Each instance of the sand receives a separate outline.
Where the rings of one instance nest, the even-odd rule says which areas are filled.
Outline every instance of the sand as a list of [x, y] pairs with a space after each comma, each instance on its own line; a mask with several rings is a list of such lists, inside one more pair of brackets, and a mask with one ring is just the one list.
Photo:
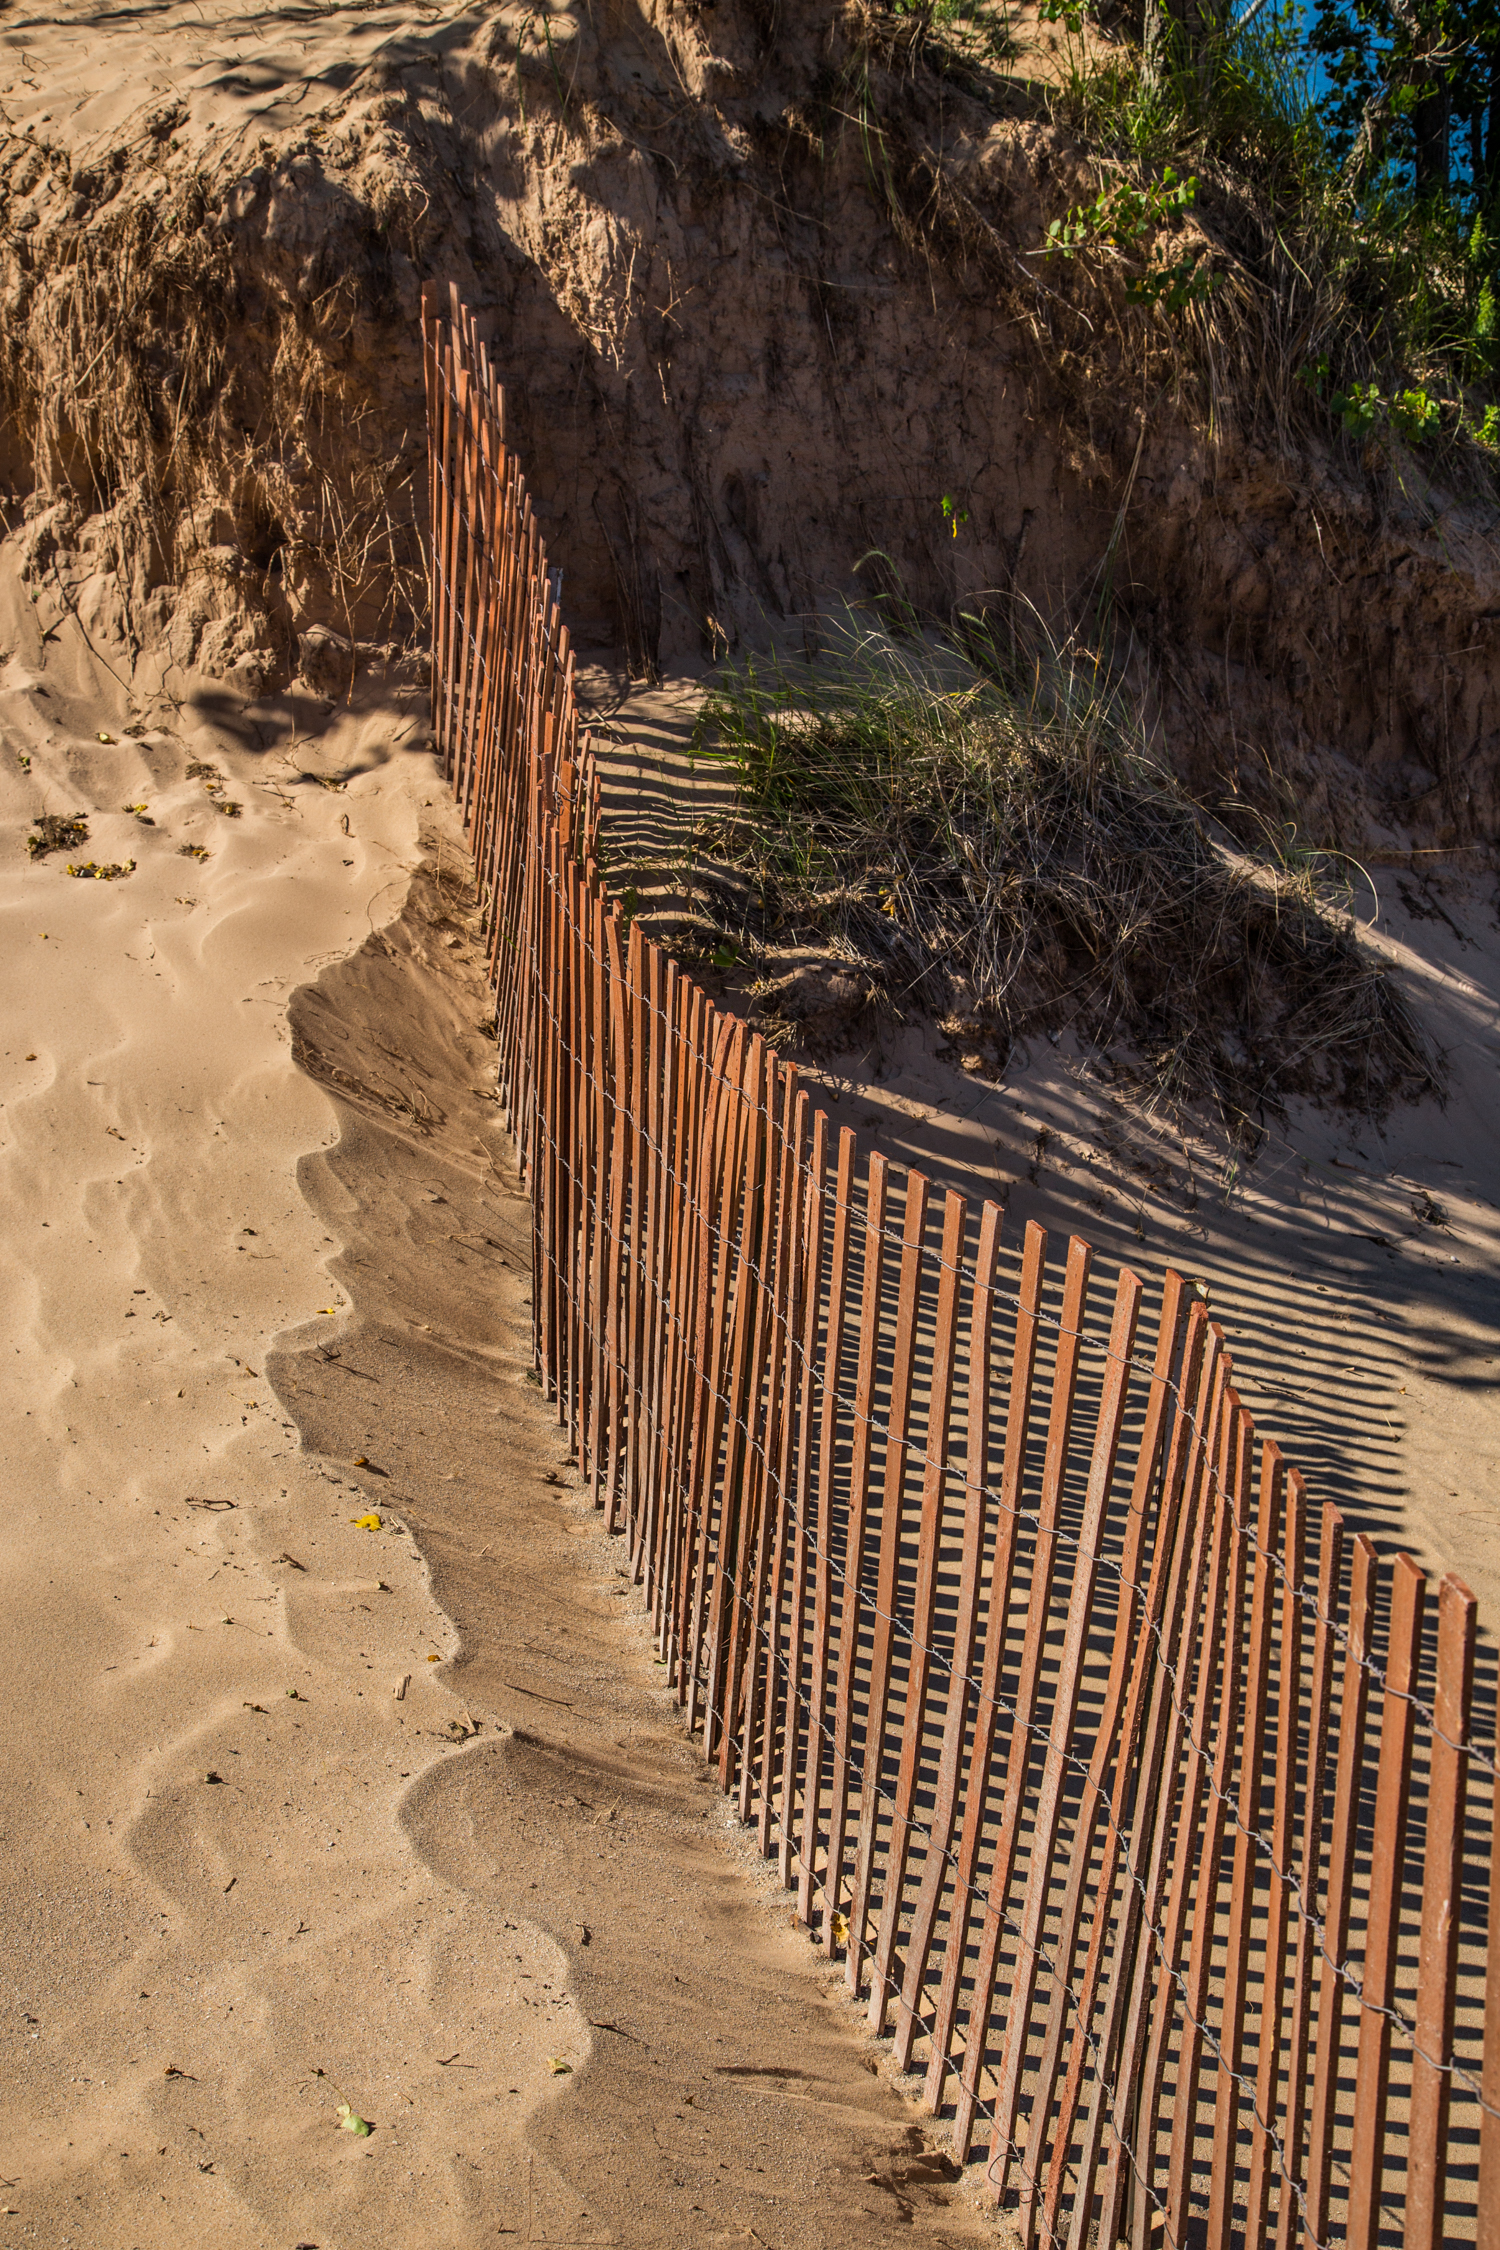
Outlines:
[[[909, 2099], [889, 2085], [684, 1736], [628, 1585], [529, 1374], [526, 1221], [495, 1107], [468, 870], [415, 700], [371, 687], [336, 705], [305, 689], [253, 706], [202, 680], [127, 699], [69, 618], [45, 625], [0, 556], [0, 909], [7, 974], [0, 1027], [0, 1152], [9, 1222], [5, 1282], [4, 1858], [0, 1881], [0, 2245], [463, 2246], [498, 2238], [804, 2244], [966, 2239], [977, 2222]], [[24, 840], [37, 815], [85, 813], [88, 844], [30, 861]], [[69, 878], [68, 860], [136, 865], [114, 881]], [[339, 2104], [376, 2130], [341, 2130]]]
[[[0, 875], [6, 956], [0, 1131], [13, 1249], [6, 1268], [6, 1767], [0, 2244], [463, 2245], [500, 2237], [632, 2243], [964, 2241], [979, 2222], [919, 2113], [887, 2077], [685, 1739], [619, 1562], [530, 1377], [526, 1220], [490, 1089], [486, 1002], [467, 866], [410, 696], [242, 705], [204, 682], [135, 721], [70, 624], [46, 644], [19, 588], [4, 580]], [[1170, 1258], [1202, 1278], [1235, 1343], [1243, 1390], [1311, 1482], [1392, 1545], [1463, 1570], [1492, 1614], [1500, 1566], [1494, 1511], [1496, 945], [1481, 890], [1393, 876], [1381, 928], [1450, 1054], [1450, 1099], [1372, 1126], [1299, 1114], [1236, 1180], [1125, 1108], [1064, 1043], [976, 1087], [919, 1027], [816, 1071], [835, 1115], [942, 1182], [1006, 1196], [1011, 1237], [1033, 1215], [1153, 1274]], [[117, 882], [69, 879], [65, 853], [29, 862], [23, 836], [37, 813], [86, 811], [89, 858], [138, 862]], [[661, 700], [637, 712], [643, 772], [662, 751]], [[341, 2132], [341, 2101], [377, 2130]]]
[[[358, 1495], [304, 1455], [265, 1375], [266, 1349], [279, 1330], [334, 1340], [349, 1302], [328, 1271], [333, 1240], [296, 1191], [297, 1159], [335, 1130], [326, 1102], [294, 1068], [285, 1018], [287, 992], [398, 910], [431, 758], [398, 746], [399, 714], [342, 712], [290, 755], [251, 753], [210, 697], [128, 743], [122, 698], [104, 693], [78, 646], [49, 648], [45, 683], [24, 662], [29, 618], [12, 602], [3, 725], [5, 997], [3, 1146], [12, 1242], [6, 1269], [6, 1831], [3, 1920], [7, 2241], [260, 2240], [267, 2209], [351, 2215], [368, 2204], [372, 2171], [425, 2160], [396, 2122], [401, 2057], [434, 2046], [472, 1940], [413, 1857], [392, 1814], [415, 1731], [452, 1707], [425, 1658], [454, 1646], [413, 1539], [355, 1530]], [[89, 812], [89, 852], [26, 863], [23, 826], [42, 807]], [[362, 2059], [342, 2029], [341, 1983], [407, 1979]], [[337, 2084], [396, 2129], [369, 2141], [327, 2135]], [[126, 880], [68, 880], [65, 859], [137, 859]], [[214, 763], [244, 809], [231, 820], [185, 766]], [[117, 810], [144, 802], [154, 827]]]
[[[36, 522], [0, 547], [0, 1180], [4, 1180], [5, 1766], [0, 1835], [0, 2245], [466, 2248], [487, 2241], [820, 2245], [969, 2241], [980, 2225], [925, 2121], [886, 2074], [685, 1740], [619, 1566], [528, 1373], [525, 1220], [488, 1088], [484, 1004], [460, 842], [426, 747], [421, 698], [369, 662], [349, 703], [306, 678], [257, 704], [238, 685], [164, 666], [173, 638], [131, 673], [118, 587], [85, 556], [17, 575]], [[1500, 950], [1491, 885], [1438, 855], [1381, 872], [1380, 930], [1450, 1054], [1450, 1100], [1370, 1126], [1296, 1111], [1248, 1169], [1123, 1104], [1068, 1042], [1014, 1058], [1000, 1087], [974, 1085], [919, 1027], [812, 1071], [836, 1118], [942, 1183], [1006, 1197], [1010, 1240], [1032, 1216], [1152, 1275], [1171, 1259], [1201, 1278], [1234, 1343], [1242, 1391], [1322, 1496], [1431, 1566], [1457, 1565], [1496, 1617]], [[339, 124], [353, 78], [372, 168], [386, 164], [373, 94], [479, 35], [471, 16], [395, 8], [239, 18], [210, 5], [98, 21], [71, 7], [6, 26], [5, 117], [85, 172], [123, 145], [149, 167], [158, 129], [237, 174], [269, 140]], [[679, 741], [693, 683], [612, 699], [649, 796], [660, 742]], [[88, 845], [30, 863], [23, 840], [38, 814], [88, 814]], [[70, 225], [68, 167], [34, 194], [42, 240]], [[315, 256], [292, 197], [277, 209], [288, 264]], [[137, 863], [116, 882], [69, 879], [67, 859]], [[231, 599], [193, 646], [237, 647]], [[340, 2103], [376, 2130], [341, 2131]]]

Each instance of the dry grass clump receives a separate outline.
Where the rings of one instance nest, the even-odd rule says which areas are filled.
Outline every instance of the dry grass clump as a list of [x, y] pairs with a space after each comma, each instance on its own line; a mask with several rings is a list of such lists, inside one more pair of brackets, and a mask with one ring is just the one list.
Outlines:
[[127, 862], [96, 862], [91, 860], [81, 864], [67, 863], [66, 874], [71, 878], [110, 881], [126, 878], [135, 871], [136, 863], [133, 859]]
[[31, 823], [36, 833], [26, 838], [28, 854], [34, 860], [45, 858], [51, 851], [76, 849], [88, 841], [87, 817], [83, 812], [70, 815], [40, 815]]
[[887, 1010], [925, 1009], [965, 1044], [1003, 1053], [1026, 1034], [1070, 1028], [1096, 1048], [1122, 1041], [1155, 1100], [1210, 1100], [1238, 1126], [1299, 1091], [1377, 1111], [1394, 1099], [1438, 1090], [1437, 1067], [1384, 965], [1359, 942], [1346, 891], [1315, 856], [1278, 864], [1225, 848], [1087, 657], [1002, 646], [987, 625], [966, 620], [966, 647], [901, 644], [852, 622], [818, 666], [746, 661], [704, 704], [696, 748], [731, 765], [739, 788], [734, 810], [702, 821], [695, 835], [696, 875], [713, 896], [725, 940], [761, 959], [770, 947], [810, 948], [855, 967]]

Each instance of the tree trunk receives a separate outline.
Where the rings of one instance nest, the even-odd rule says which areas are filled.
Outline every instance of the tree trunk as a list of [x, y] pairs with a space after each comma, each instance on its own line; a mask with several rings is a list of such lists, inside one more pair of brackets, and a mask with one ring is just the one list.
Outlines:
[[1430, 79], [1413, 112], [1415, 183], [1418, 197], [1447, 195], [1449, 183], [1449, 132], [1451, 105], [1451, 90], [1446, 78], [1434, 85]]
[[1202, 72], [1211, 45], [1223, 32], [1227, 18], [1227, 0], [1144, 0], [1143, 44], [1145, 71], [1149, 80], [1160, 81], [1173, 61]]
[[1173, 20], [1166, 0], [1144, 0], [1143, 33], [1143, 70], [1148, 83], [1157, 84], [1164, 77], [1171, 57]]
[[1369, 174], [1383, 159], [1389, 112], [1389, 89], [1384, 89], [1364, 104], [1359, 127], [1345, 163], [1343, 176], [1346, 190], [1357, 195]]

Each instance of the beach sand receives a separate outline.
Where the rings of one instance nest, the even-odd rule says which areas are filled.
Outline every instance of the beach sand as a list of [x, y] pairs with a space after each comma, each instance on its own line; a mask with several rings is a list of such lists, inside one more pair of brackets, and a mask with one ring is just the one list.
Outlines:
[[[910, 2102], [888, 2084], [684, 1735], [628, 1584], [529, 1374], [527, 1223], [492, 1097], [493, 1053], [463, 845], [410, 694], [243, 706], [210, 683], [174, 681], [126, 738], [130, 706], [68, 620], [47, 643], [15, 576], [0, 576], [0, 913], [5, 955], [0, 1140], [9, 1238], [5, 1274], [4, 1856], [0, 1876], [0, 2245], [461, 2246], [500, 2238], [625, 2242], [965, 2240], [975, 2224]], [[31, 861], [24, 842], [39, 814], [84, 813], [88, 844]], [[117, 880], [70, 879], [66, 864], [135, 860]], [[374, 2133], [340, 2130], [341, 2102]]]
[[[8, 1524], [0, 1597], [6, 1754], [0, 1828], [0, 2247], [454, 2250], [493, 2241], [843, 2246], [972, 2240], [981, 2224], [923, 2118], [886, 2072], [685, 1738], [627, 1582], [529, 1373], [528, 1227], [490, 1091], [493, 1057], [460, 836], [426, 745], [425, 699], [370, 670], [347, 703], [302, 682], [262, 704], [151, 659], [130, 673], [119, 584], [75, 555], [65, 587], [32, 523], [0, 545], [0, 1167], [7, 1221], [0, 1443]], [[1450, 1057], [1450, 1099], [1370, 1126], [1296, 1109], [1241, 1169], [1119, 1099], [1067, 1040], [1015, 1058], [998, 1088], [970, 1082], [919, 1027], [808, 1073], [840, 1123], [944, 1185], [1005, 1197], [1010, 1244], [1032, 1216], [1153, 1278], [1172, 1260], [1199, 1278], [1229, 1335], [1244, 1396], [1310, 1481], [1382, 1540], [1468, 1577], [1490, 1621], [1500, 1600], [1495, 1367], [1500, 1361], [1500, 948], [1492, 889], [1439, 860], [1381, 872], [1381, 929]], [[352, 73], [400, 75], [474, 19], [380, 8], [258, 20], [209, 5], [98, 20], [71, 5], [8, 31], [5, 116], [53, 152], [36, 242], [67, 226], [71, 182], [124, 147], [148, 170], [164, 136], [234, 171], [281, 135], [322, 131]], [[694, 689], [608, 697], [648, 789]], [[28, 860], [33, 821], [80, 812], [88, 843]], [[286, 258], [312, 257], [319, 219], [286, 198]], [[117, 881], [68, 878], [67, 861], [137, 862]]]

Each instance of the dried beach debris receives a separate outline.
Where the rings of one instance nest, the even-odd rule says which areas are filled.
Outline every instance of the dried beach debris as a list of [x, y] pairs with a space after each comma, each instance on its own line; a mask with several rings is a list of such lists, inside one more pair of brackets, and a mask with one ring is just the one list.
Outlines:
[[181, 856], [189, 856], [200, 862], [204, 861], [210, 856], [206, 847], [196, 844], [183, 844], [179, 849]]
[[50, 814], [38, 816], [32, 824], [37, 833], [27, 838], [28, 854], [34, 860], [43, 858], [52, 851], [77, 849], [89, 840], [87, 814], [79, 812], [69, 816]]
[[241, 816], [243, 809], [242, 803], [222, 795], [227, 786], [227, 777], [211, 763], [196, 761], [187, 765], [186, 778], [199, 780], [219, 811], [227, 817], [236, 818]]
[[99, 862], [67, 863], [66, 872], [71, 878], [111, 881], [127, 877], [135, 871], [136, 863], [133, 859], [127, 862]]

